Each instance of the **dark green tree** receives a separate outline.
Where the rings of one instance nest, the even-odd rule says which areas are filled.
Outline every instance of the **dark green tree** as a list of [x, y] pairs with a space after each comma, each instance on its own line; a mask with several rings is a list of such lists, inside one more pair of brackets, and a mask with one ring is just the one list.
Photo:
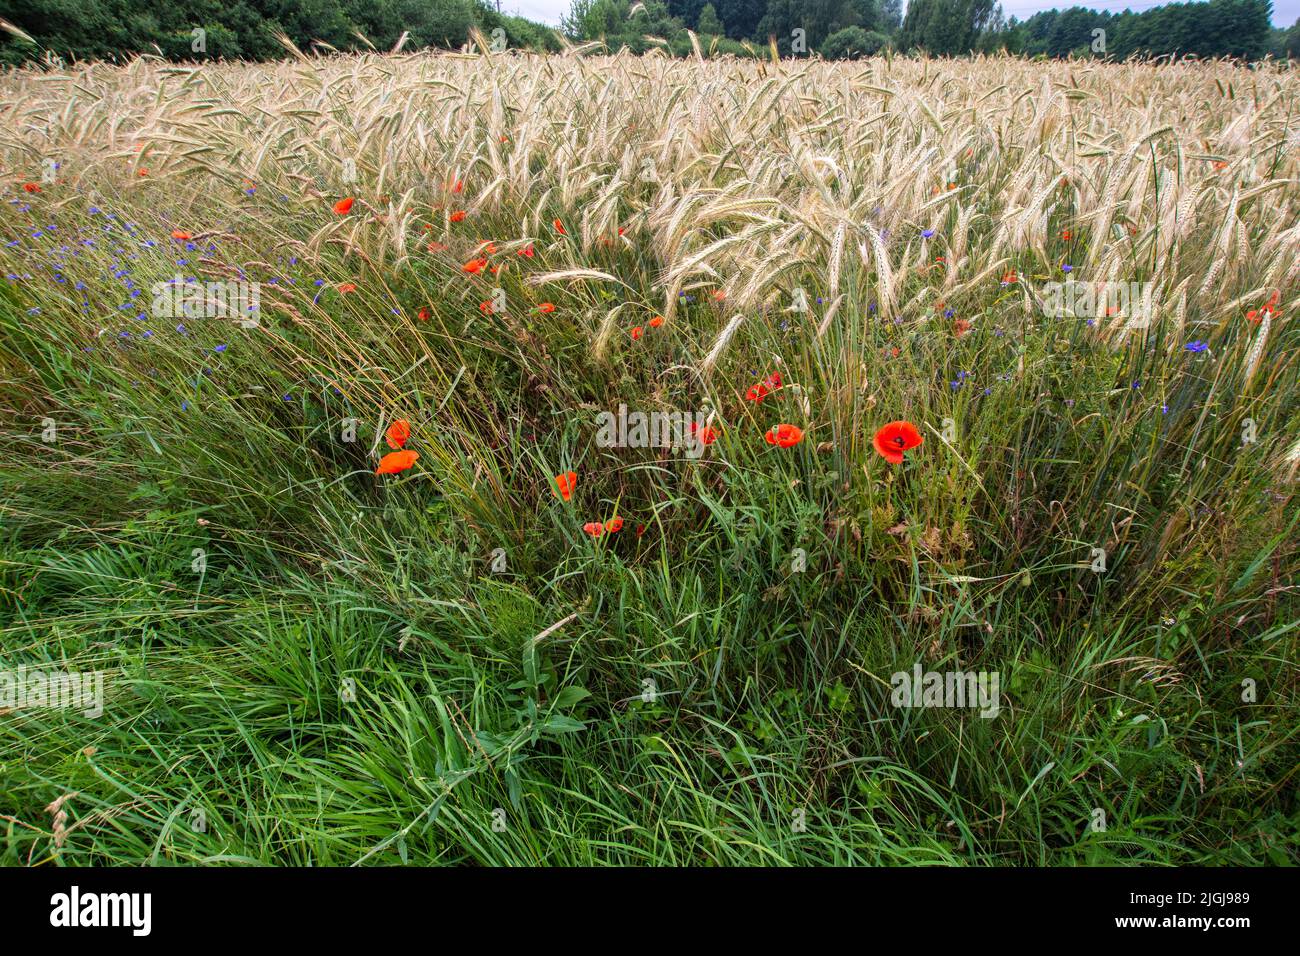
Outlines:
[[1000, 13], [993, 0], [911, 0], [899, 36], [899, 46], [904, 49], [915, 48], [924, 50], [933, 55], [963, 55], [980, 48], [983, 35], [998, 18]]
[[697, 31], [702, 34], [717, 35], [724, 35], [725, 31], [723, 24], [719, 19], [714, 6], [710, 3], [706, 3], [701, 10], [697, 22]]
[[856, 59], [877, 54], [888, 44], [888, 37], [879, 32], [865, 30], [857, 26], [850, 26], [837, 31], [829, 36], [820, 47], [819, 52], [827, 59]]

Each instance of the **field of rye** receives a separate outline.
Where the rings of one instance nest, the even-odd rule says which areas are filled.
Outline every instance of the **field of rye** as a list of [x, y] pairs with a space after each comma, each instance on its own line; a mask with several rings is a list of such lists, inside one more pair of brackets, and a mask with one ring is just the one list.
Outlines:
[[[1300, 425], [1300, 75], [1280, 66], [877, 59], [853, 63], [469, 53], [294, 58], [274, 65], [93, 65], [0, 76], [0, 693], [0, 863], [40, 864], [879, 864], [1290, 863], [1300, 854], [1298, 628]], [[40, 698], [31, 673], [102, 681], [102, 708]]]

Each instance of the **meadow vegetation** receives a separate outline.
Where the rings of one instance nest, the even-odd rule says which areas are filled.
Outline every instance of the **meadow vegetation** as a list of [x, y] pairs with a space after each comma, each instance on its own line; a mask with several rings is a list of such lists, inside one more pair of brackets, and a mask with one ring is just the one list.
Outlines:
[[[1290, 863], [1297, 857], [1297, 477], [1299, 470], [1300, 79], [1288, 68], [880, 58], [838, 64], [702, 57], [493, 54], [482, 41], [468, 53], [342, 56], [192, 67], [146, 59], [0, 77], [0, 419], [0, 667], [104, 673], [104, 715], [25, 707], [0, 714], [0, 862], [25, 864], [879, 864]], [[893, 706], [889, 680], [917, 666], [1000, 674], [1000, 713]], [[704, 415], [716, 437], [703, 454], [597, 444], [597, 418], [619, 408]], [[1113, 305], [1070, 317], [1046, 308], [1052, 282], [1145, 284], [1150, 321]], [[257, 308], [174, 316], [156, 299], [167, 284], [256, 283]], [[894, 465], [875, 446], [878, 429], [910, 421], [923, 440]], [[409, 469], [375, 474], [394, 443], [419, 455]], [[780, 424], [797, 428], [799, 441], [764, 440]]]

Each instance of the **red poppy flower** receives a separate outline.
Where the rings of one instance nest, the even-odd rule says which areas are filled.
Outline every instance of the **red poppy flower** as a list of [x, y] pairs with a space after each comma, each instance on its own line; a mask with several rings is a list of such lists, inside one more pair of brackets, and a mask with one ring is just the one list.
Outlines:
[[140, 177], [144, 177], [148, 176], [149, 172], [148, 168], [142, 168], [137, 171], [137, 175]]
[[1063, 230], [1061, 234], [1062, 240], [1067, 241], [1071, 241], [1072, 237], [1072, 234], [1070, 230]]
[[344, 215], [350, 212], [356, 200], [352, 197], [348, 197], [340, 200], [334, 204], [333, 209], [334, 213], [340, 215]]
[[462, 267], [462, 271], [471, 274], [476, 274], [486, 267], [488, 263], [487, 258], [477, 258], [465, 263]]
[[630, 333], [631, 337], [634, 341], [640, 339], [644, 333], [643, 327], [637, 326], [632, 329]]
[[419, 457], [419, 453], [409, 450], [403, 450], [385, 454], [380, 460], [376, 473], [378, 475], [399, 473], [412, 467]]
[[418, 319], [422, 321], [427, 321], [431, 318], [430, 310], [426, 307], [419, 309]]
[[770, 375], [763, 381], [751, 387], [746, 393], [746, 397], [748, 401], [758, 402], [771, 392], [782, 388], [782, 379], [780, 373], [778, 372]]
[[1010, 284], [1018, 282], [1018, 278], [1016, 270], [1008, 270], [1003, 276], [1001, 281], [1005, 284]]
[[33, 182], [28, 182], [23, 184], [24, 191], [31, 193], [38, 193], [42, 191], [40, 186]]
[[534, 249], [532, 244], [530, 244], [525, 247], [515, 250], [517, 254], [525, 257], [532, 258], [534, 255]]
[[593, 537], [599, 537], [604, 528], [601, 522], [587, 522], [583, 527], [583, 531]]
[[458, 223], [464, 220], [466, 216], [466, 212], [462, 210], [454, 212], [449, 215], [449, 220], [454, 223]]
[[482, 314], [487, 315], [494, 314], [494, 309], [491, 300], [482, 302], [479, 306], [479, 310]]
[[873, 441], [876, 451], [890, 463], [898, 464], [903, 461], [904, 452], [922, 444], [923, 438], [915, 426], [910, 422], [899, 420], [888, 423], [876, 432]]
[[646, 529], [646, 525], [643, 523], [637, 525], [636, 532], [637, 536], [639, 537], [643, 535]]
[[696, 434], [697, 439], [703, 446], [710, 446], [718, 440], [719, 434], [713, 427], [707, 426], [697, 431], [693, 424], [692, 432]]
[[545, 302], [538, 305], [538, 310], [543, 313], [550, 313], [555, 311], [556, 307], [553, 303]]
[[665, 319], [661, 316], [654, 316], [648, 323], [650, 327], [655, 328], [661, 327]]
[[172, 238], [179, 241], [187, 241], [192, 239], [192, 234], [188, 232], [180, 230], [173, 230], [171, 234]]
[[1249, 310], [1246, 314], [1247, 320], [1254, 324], [1260, 324], [1266, 316], [1271, 320], [1277, 317], [1276, 307], [1280, 299], [1280, 291], [1275, 290], [1267, 302], [1257, 309]]
[[385, 436], [386, 442], [390, 448], [399, 449], [403, 447], [410, 436], [410, 426], [408, 421], [404, 419], [398, 419], [393, 422], [386, 431]]
[[571, 500], [571, 496], [577, 480], [577, 472], [569, 471], [556, 476], [554, 480], [556, 484], [558, 492], [563, 500], [567, 501]]
[[357, 287], [355, 283], [343, 283], [338, 286], [339, 293], [349, 293], [355, 291]]
[[795, 425], [782, 423], [767, 431], [764, 439], [770, 444], [776, 445], [782, 448], [788, 448], [799, 443], [803, 437], [803, 431]]
[[1221, 170], [1227, 168], [1227, 161], [1215, 161], [1213, 164], [1213, 168], [1216, 170]]
[[618, 533], [622, 528], [625, 520], [621, 517], [613, 517], [605, 524], [605, 530], [611, 533]]
[[558, 232], [562, 235], [568, 235], [560, 219], [556, 217], [553, 221], [553, 225], [557, 232]]
[[463, 192], [464, 186], [463, 182], [457, 180], [449, 187], [451, 192], [455, 194], [459, 194]]
[[954, 332], [956, 336], [960, 338], [969, 332], [972, 327], [972, 323], [964, 319], [957, 319], [954, 323]]
[[719, 289], [713, 292], [712, 295], [713, 299], [720, 302], [726, 300], [726, 294], [725, 290]]
[[478, 251], [482, 252], [489, 255], [494, 254], [498, 251], [497, 246], [491, 241], [487, 241], [480, 244]]

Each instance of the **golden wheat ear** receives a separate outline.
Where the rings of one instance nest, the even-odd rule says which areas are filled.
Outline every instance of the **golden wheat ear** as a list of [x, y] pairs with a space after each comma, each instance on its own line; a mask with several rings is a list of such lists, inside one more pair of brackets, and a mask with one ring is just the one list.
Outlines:
[[34, 45], [38, 45], [36, 40], [20, 28], [6, 20], [0, 17], [0, 29], [16, 37]]

